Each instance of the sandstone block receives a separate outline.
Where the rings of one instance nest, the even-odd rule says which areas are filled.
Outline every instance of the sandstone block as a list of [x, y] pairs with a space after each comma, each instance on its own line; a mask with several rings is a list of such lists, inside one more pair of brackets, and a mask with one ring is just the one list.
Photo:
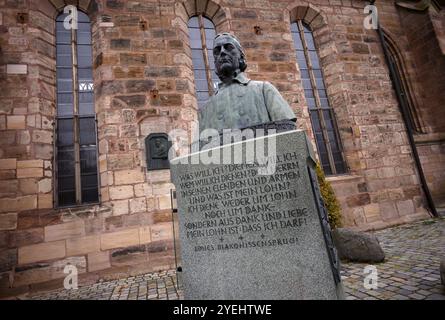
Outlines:
[[54, 225], [46, 226], [44, 231], [45, 233], [45, 240], [46, 242], [77, 237], [85, 235], [85, 230], [84, 221], [79, 219], [70, 222]]
[[111, 267], [109, 253], [110, 252], [107, 251], [103, 252], [89, 253], [87, 257], [88, 259], [88, 272], [92, 272], [94, 271], [106, 269]]
[[370, 203], [370, 197], [369, 193], [361, 193], [363, 194], [358, 194], [350, 196], [346, 198], [346, 202], [349, 207], [353, 207], [362, 206]]
[[110, 154], [107, 158], [108, 158], [108, 166], [110, 170], [112, 170], [129, 169], [133, 167], [134, 160], [133, 159], [133, 155], [129, 154], [118, 155], [114, 154]]
[[15, 211], [16, 209], [17, 200], [14, 198], [2, 198], [4, 199], [0, 199], [0, 212], [2, 212]]
[[110, 48], [116, 50], [122, 50], [129, 49], [130, 47], [130, 39], [112, 39], [110, 44]]
[[380, 207], [378, 203], [373, 203], [363, 207], [364, 209], [365, 219], [366, 217], [367, 222], [374, 222], [380, 220]]
[[49, 160], [50, 159], [52, 159], [53, 155], [53, 146], [50, 144], [43, 144], [37, 143], [35, 144], [34, 145], [35, 155], [37, 158]]
[[120, 200], [116, 201], [111, 201], [111, 202], [113, 209], [113, 216], [128, 214], [129, 212], [128, 200]]
[[19, 185], [18, 180], [10, 180], [6, 182], [0, 183], [0, 196], [14, 196], [17, 194], [18, 188]]
[[171, 200], [170, 196], [166, 196], [166, 195], [164, 196], [159, 196], [158, 199], [158, 208], [161, 210], [173, 209], [171, 207]]
[[120, 231], [110, 233], [102, 234], [101, 237], [101, 249], [104, 250], [126, 247], [135, 245], [139, 245], [139, 228], [131, 228], [133, 229], [128, 229]]
[[153, 194], [152, 186], [146, 183], [142, 183], [134, 186], [135, 196], [138, 197], [154, 195]]
[[401, 201], [398, 201], [397, 204], [397, 209], [399, 213], [400, 216], [403, 216], [411, 214], [415, 212], [415, 210], [414, 205], [412, 200], [405, 200]]
[[17, 169], [17, 178], [34, 178], [43, 177], [43, 168], [21, 168]]
[[37, 207], [37, 196], [35, 195], [27, 195], [29, 196], [25, 196], [19, 197], [16, 199], [16, 202], [15, 209], [18, 211], [36, 209]]
[[399, 217], [397, 209], [395, 203], [392, 201], [385, 201], [379, 203], [380, 209], [380, 214], [383, 220], [385, 221], [397, 218]]
[[33, 228], [29, 229], [21, 230], [16, 230], [10, 233], [9, 242], [9, 246], [12, 247], [21, 247], [29, 245], [34, 244], [40, 243], [44, 241], [44, 232], [43, 228]]
[[15, 169], [17, 168], [17, 160], [15, 159], [0, 159], [0, 170]]
[[81, 255], [93, 252], [97, 252], [100, 251], [100, 235], [94, 235], [78, 238], [70, 239], [66, 240], [66, 251], [67, 256], [72, 256]]
[[156, 195], [170, 195], [171, 189], [174, 189], [174, 185], [171, 183], [155, 183], [157, 184], [153, 184], [152, 189], [153, 187], [153, 194]]
[[15, 230], [17, 227], [17, 213], [4, 213], [0, 214], [0, 230]]
[[52, 180], [48, 178], [44, 179], [43, 179], [38, 182], [38, 188], [40, 193], [46, 193], [51, 191], [52, 189]]
[[145, 227], [140, 227], [139, 230], [140, 244], [144, 244], [152, 242], [151, 241], [151, 231], [149, 226], [143, 226]]
[[78, 274], [86, 273], [86, 259], [83, 255], [79, 257], [71, 257], [64, 259], [55, 261], [51, 263], [41, 263], [33, 265], [24, 266], [23, 268], [17, 268], [14, 277], [14, 286], [18, 286], [47, 281], [56, 279], [60, 279], [58, 282], [58, 288], [63, 282], [63, 278], [67, 276], [64, 272], [65, 267], [69, 264], [77, 267]]
[[109, 189], [110, 199], [113, 200], [128, 199], [133, 197], [134, 195], [133, 190], [133, 186], [121, 186], [117, 187], [110, 187]]
[[11, 270], [13, 267], [17, 265], [17, 249], [8, 249], [10, 250], [5, 250], [0, 252], [0, 273], [3, 272]]
[[121, 64], [126, 66], [129, 65], [146, 65], [147, 61], [146, 55], [145, 54], [125, 53], [121, 53], [120, 56], [120, 60]]
[[140, 197], [142, 198], [138, 198], [130, 199], [130, 212], [132, 213], [145, 212], [146, 210], [146, 201], [145, 197]]
[[171, 240], [173, 239], [173, 233], [172, 224], [170, 223], [160, 223], [151, 226], [151, 237], [152, 241]]
[[21, 144], [25, 145], [29, 144], [31, 140], [31, 135], [30, 137], [29, 131], [20, 131], [18, 135], [18, 143]]
[[26, 127], [26, 119], [24, 115], [10, 115], [8, 116], [7, 117], [7, 126], [8, 130], [19, 129], [25, 129]]
[[125, 185], [143, 182], [145, 181], [145, 177], [144, 172], [142, 172], [139, 167], [138, 169], [127, 170], [123, 170], [115, 171], [114, 174], [114, 181], [115, 185]]
[[52, 144], [53, 142], [53, 134], [51, 131], [41, 130], [34, 130], [32, 134], [32, 141], [38, 143]]
[[164, 67], [150, 66], [145, 69], [145, 76], [150, 78], [155, 77], [178, 77], [179, 75], [178, 68], [174, 67]]
[[18, 249], [18, 264], [20, 265], [42, 261], [50, 260], [65, 257], [65, 243], [64, 239], [59, 241], [49, 242], [22, 247]]
[[38, 197], [38, 208], [41, 209], [48, 209], [53, 208], [53, 194], [51, 193], [47, 193], [49, 194], [39, 194]]

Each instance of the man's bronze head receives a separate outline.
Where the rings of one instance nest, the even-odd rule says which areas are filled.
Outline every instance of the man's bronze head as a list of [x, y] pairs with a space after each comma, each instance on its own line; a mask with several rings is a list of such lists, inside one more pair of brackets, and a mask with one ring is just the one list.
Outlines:
[[229, 33], [221, 33], [216, 36], [214, 40], [213, 54], [214, 56], [216, 72], [220, 79], [229, 77], [236, 73], [242, 72], [246, 70], [247, 66], [244, 52], [241, 45], [238, 40], [235, 36]]

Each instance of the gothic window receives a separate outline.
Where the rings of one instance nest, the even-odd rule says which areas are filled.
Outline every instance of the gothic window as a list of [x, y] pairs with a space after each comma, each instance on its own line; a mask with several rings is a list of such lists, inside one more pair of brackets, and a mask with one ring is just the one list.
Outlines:
[[329, 103], [327, 95], [321, 68], [312, 33], [308, 26], [300, 20], [291, 24], [291, 30], [296, 50], [296, 54], [297, 60], [301, 74], [301, 79], [310, 115], [312, 127], [315, 137], [318, 153], [322, 167], [326, 175], [342, 174], [346, 172], [346, 169], [342, 154], [339, 138], [332, 110]]
[[56, 149], [56, 157], [57, 205], [61, 207], [85, 204], [98, 202], [99, 197], [98, 190], [96, 123], [94, 105], [92, 65], [91, 25], [88, 16], [81, 11], [77, 11], [78, 15], [78, 28], [65, 29], [64, 20], [67, 14], [60, 14], [56, 19], [56, 45], [57, 103], [56, 130], [57, 134]]
[[214, 92], [215, 90], [215, 85], [218, 81], [218, 78], [215, 72], [214, 60], [212, 51], [213, 49], [213, 42], [215, 35], [215, 28], [212, 21], [202, 15], [198, 15], [191, 18], [188, 23], [188, 27], [190, 40], [195, 81], [196, 95], [198, 102], [198, 106], [200, 109]]
[[418, 115], [415, 106], [414, 99], [409, 88], [408, 81], [406, 75], [405, 69], [401, 58], [399, 57], [398, 50], [395, 45], [385, 33], [384, 40], [384, 45], [387, 47], [389, 55], [388, 54], [388, 59], [394, 71], [393, 78], [393, 85], [398, 87], [399, 91], [395, 93], [398, 94], [401, 107], [406, 109], [407, 121], [406, 125], [410, 127], [415, 133], [422, 133], [422, 130]]

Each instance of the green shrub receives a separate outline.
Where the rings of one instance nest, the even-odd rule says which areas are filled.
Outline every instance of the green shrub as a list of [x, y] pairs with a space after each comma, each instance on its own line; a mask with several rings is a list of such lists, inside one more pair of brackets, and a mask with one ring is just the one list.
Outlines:
[[326, 180], [324, 173], [317, 161], [316, 167], [316, 171], [319, 185], [321, 194], [325, 204], [328, 214], [328, 220], [330, 225], [332, 229], [342, 226], [341, 219], [342, 218], [341, 213], [341, 207], [336, 197], [330, 182]]

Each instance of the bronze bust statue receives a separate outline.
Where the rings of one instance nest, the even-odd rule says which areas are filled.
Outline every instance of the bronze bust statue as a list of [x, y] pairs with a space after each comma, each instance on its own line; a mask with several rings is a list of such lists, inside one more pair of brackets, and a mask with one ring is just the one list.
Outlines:
[[295, 127], [296, 117], [294, 113], [275, 87], [268, 82], [259, 81], [255, 81], [248, 79], [244, 72], [247, 67], [245, 55], [242, 47], [236, 37], [228, 33], [222, 33], [215, 36], [213, 52], [215, 63], [216, 73], [221, 81], [216, 92], [203, 107], [199, 112], [199, 126], [200, 132], [206, 129], [214, 129], [221, 131], [224, 129], [239, 129], [260, 127], [272, 122], [275, 123], [284, 122]]

